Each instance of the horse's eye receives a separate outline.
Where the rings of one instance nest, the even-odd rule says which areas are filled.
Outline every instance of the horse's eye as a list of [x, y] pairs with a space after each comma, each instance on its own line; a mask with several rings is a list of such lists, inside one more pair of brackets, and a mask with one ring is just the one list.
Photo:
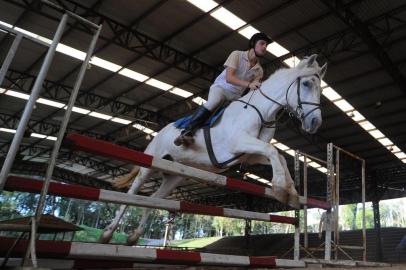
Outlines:
[[311, 86], [311, 82], [309, 81], [304, 81], [303, 84], [304, 87], [310, 88]]

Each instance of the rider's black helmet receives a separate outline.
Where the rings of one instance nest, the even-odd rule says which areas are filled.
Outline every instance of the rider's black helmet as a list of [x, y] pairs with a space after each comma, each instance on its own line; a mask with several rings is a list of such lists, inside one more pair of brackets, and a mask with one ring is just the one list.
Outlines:
[[249, 49], [254, 48], [258, 40], [263, 40], [268, 44], [272, 43], [273, 41], [268, 35], [262, 32], [260, 32], [255, 34], [250, 38], [249, 43]]

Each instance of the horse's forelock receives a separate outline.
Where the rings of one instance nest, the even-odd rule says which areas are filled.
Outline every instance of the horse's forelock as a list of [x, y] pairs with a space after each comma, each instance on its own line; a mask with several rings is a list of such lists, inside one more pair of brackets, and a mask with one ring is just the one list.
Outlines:
[[309, 67], [303, 67], [285, 68], [281, 68], [274, 72], [268, 79], [263, 82], [263, 86], [269, 86], [270, 89], [275, 89], [275, 87], [282, 86], [280, 87], [285, 88], [291, 83], [299, 77], [303, 77], [310, 76], [315, 74], [320, 75], [321, 68], [320, 67], [316, 60], [314, 64]]
[[317, 63], [317, 66], [313, 66], [300, 69], [297, 75], [297, 77], [302, 77], [311, 76], [316, 74], [316, 75], [320, 76], [321, 69]]

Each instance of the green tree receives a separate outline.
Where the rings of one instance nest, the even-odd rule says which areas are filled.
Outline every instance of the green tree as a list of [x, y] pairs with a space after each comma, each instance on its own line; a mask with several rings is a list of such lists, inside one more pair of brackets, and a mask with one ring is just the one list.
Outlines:
[[[365, 208], [365, 227], [368, 228], [374, 228], [374, 217], [372, 208], [366, 205]], [[360, 204], [361, 209], [358, 209], [357, 214], [357, 219], [356, 223], [357, 228], [361, 229], [362, 227], [362, 205]]]
[[356, 216], [357, 210], [356, 212], [357, 206], [356, 204], [347, 204], [349, 205], [344, 205], [341, 207], [341, 211], [340, 216], [341, 216], [340, 221], [342, 222], [342, 226], [343, 230], [352, 230], [356, 229], [357, 224], [356, 223]]
[[17, 210], [17, 205], [16, 194], [12, 192], [3, 192], [0, 196], [0, 206], [1, 204], [0, 213], [0, 220], [5, 220], [17, 218], [21, 217], [21, 215]]

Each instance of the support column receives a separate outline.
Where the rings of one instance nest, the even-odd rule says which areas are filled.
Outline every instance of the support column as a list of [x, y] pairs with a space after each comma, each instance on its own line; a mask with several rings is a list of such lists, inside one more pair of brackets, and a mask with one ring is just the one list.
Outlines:
[[244, 235], [245, 237], [249, 237], [251, 234], [251, 220], [247, 219], [245, 221], [245, 226]]
[[[307, 202], [308, 197], [307, 180], [307, 167], [308, 169], [307, 160], [307, 156], [304, 156], [303, 167], [303, 195]], [[307, 212], [308, 208], [307, 205], [304, 205], [303, 210], [304, 220], [303, 224], [304, 242], [304, 248], [307, 249], [308, 249], [308, 239], [307, 220], [308, 222]]]
[[245, 246], [246, 250], [249, 250], [249, 254], [251, 254], [251, 227], [252, 221], [248, 219], [245, 219], [244, 237], [245, 241]]
[[375, 200], [372, 202], [374, 217], [374, 226], [376, 238], [376, 257], [377, 261], [381, 262], [384, 261], [382, 245], [381, 230], [380, 215], [379, 204], [379, 200]]
[[[335, 172], [333, 161], [333, 145], [334, 144], [330, 143], [327, 146], [327, 184], [326, 201], [330, 203], [330, 205], [333, 205], [332, 194], [332, 186], [334, 182]], [[325, 260], [331, 260], [331, 209], [326, 210], [326, 216], [325, 223], [326, 229], [325, 234], [326, 232], [325, 239]]]
[[363, 160], [362, 163], [362, 206], [363, 206], [362, 211], [362, 230], [363, 248], [363, 261], [365, 262], [367, 258], [366, 257], [366, 253], [367, 249], [366, 244], [366, 220], [365, 203], [366, 199], [365, 186], [365, 160]]
[[339, 191], [340, 169], [340, 153], [339, 149], [336, 150], [335, 165], [335, 175], [333, 185], [334, 194], [333, 195], [333, 215], [334, 223], [333, 221], [334, 227], [333, 225], [334, 240], [333, 238], [334, 248], [335, 260], [338, 260], [339, 252], [339, 251], [338, 247], [340, 243], [339, 238], [339, 204], [340, 197], [339, 195]]
[[[295, 217], [297, 220], [297, 224], [295, 225], [294, 244], [294, 260], [299, 260], [300, 258], [300, 210], [295, 210]], [[295, 153], [294, 162], [294, 177], [295, 187], [299, 194], [301, 193], [300, 186], [300, 168], [299, 153], [296, 149]]]

